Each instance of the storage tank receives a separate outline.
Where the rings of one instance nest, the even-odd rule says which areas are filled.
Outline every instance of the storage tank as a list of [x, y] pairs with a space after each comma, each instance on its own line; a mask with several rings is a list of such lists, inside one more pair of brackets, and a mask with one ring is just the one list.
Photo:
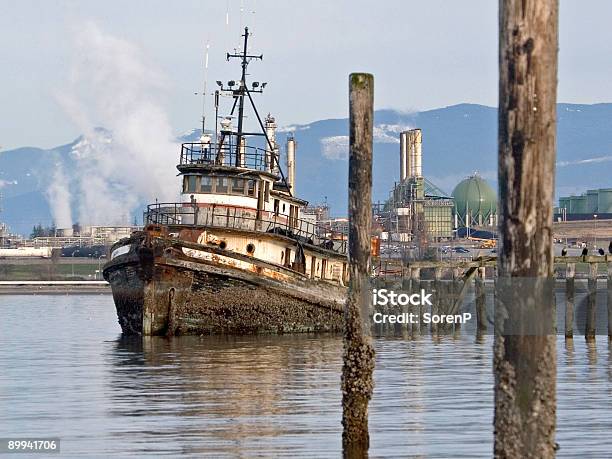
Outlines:
[[597, 212], [602, 213], [612, 213], [612, 188], [605, 189], [598, 189], [598, 205]]
[[581, 196], [570, 196], [570, 207], [569, 214], [582, 214], [586, 213], [586, 196], [585, 195]]
[[570, 201], [569, 197], [561, 197], [563, 198], [559, 198], [559, 209], [566, 209], [566, 212], [569, 213], [570, 207]]
[[[455, 188], [452, 193], [455, 204], [455, 213], [465, 224], [470, 226], [477, 225], [489, 225], [492, 220], [494, 225], [497, 213], [497, 197], [496, 193], [493, 189], [484, 179], [477, 175], [473, 175], [460, 182]], [[470, 216], [469, 223], [465, 217]]]
[[586, 212], [589, 213], [594, 213], [598, 212], [598, 198], [599, 190], [587, 190], [586, 197]]

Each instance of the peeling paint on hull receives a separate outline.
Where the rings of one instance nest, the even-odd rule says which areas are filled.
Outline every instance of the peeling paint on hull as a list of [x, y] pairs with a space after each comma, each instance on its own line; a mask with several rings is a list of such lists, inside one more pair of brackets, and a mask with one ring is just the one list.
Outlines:
[[137, 241], [130, 241], [132, 249], [112, 260], [105, 266], [104, 275], [111, 285], [120, 325], [125, 335], [226, 334], [282, 333], [341, 331], [346, 288], [323, 281], [309, 279], [298, 273], [278, 273], [268, 276], [261, 274], [266, 268], [247, 270], [219, 262], [219, 256], [206, 260], [187, 256], [182, 249], [172, 250], [171, 242], [158, 239], [152, 243], [148, 237]]

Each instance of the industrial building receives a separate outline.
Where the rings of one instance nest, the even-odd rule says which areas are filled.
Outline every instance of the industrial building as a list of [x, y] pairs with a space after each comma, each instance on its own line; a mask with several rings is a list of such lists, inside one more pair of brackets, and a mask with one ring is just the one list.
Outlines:
[[391, 239], [403, 242], [414, 242], [422, 246], [428, 241], [438, 241], [453, 238], [453, 199], [424, 177], [422, 173], [422, 133], [420, 129], [414, 129], [400, 133], [400, 180], [394, 184], [389, 200], [382, 206], [375, 207], [375, 218], [382, 226]]
[[599, 189], [588, 190], [581, 195], [564, 197], [559, 198], [559, 206], [555, 211], [555, 219], [559, 221], [576, 220], [608, 219], [612, 218], [612, 188], [603, 188]]
[[455, 188], [452, 193], [454, 201], [455, 228], [463, 227], [467, 229], [472, 228], [484, 228], [488, 227], [493, 228], [497, 227], [498, 220], [497, 205], [497, 195], [493, 188], [481, 177], [476, 173], [461, 181]]

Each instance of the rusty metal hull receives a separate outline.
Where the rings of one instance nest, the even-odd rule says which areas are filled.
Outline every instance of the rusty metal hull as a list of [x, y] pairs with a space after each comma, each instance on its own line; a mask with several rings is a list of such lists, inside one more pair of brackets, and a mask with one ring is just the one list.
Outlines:
[[[104, 276], [111, 285], [119, 322], [124, 334], [159, 335], [190, 334], [242, 334], [341, 331], [343, 319], [343, 306], [346, 296], [346, 288], [326, 281], [314, 280], [288, 270], [275, 272], [268, 266], [257, 266], [251, 271], [208, 260], [187, 257], [176, 240], [157, 238], [153, 241], [147, 235], [137, 235], [122, 243], [130, 250], [111, 260], [104, 268]], [[231, 257], [231, 252], [222, 258]]]

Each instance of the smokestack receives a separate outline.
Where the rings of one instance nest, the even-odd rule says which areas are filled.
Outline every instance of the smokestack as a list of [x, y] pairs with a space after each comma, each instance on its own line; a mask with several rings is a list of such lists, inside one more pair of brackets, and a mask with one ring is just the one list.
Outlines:
[[275, 142], [275, 144], [273, 152], [272, 173], [276, 175], [280, 175], [280, 154], [278, 145]]
[[[275, 118], [269, 114], [268, 114], [265, 120], [265, 132], [268, 139], [270, 143], [266, 145], [266, 162], [267, 170], [271, 172], [277, 168], [277, 164], [275, 160], [276, 149], [277, 150], [275, 137], [276, 131], [277, 126], [275, 122]], [[271, 144], [272, 148], [269, 148]]]
[[405, 181], [407, 176], [407, 150], [406, 133], [401, 131], [400, 136], [400, 182]]
[[295, 172], [296, 168], [295, 163], [296, 141], [291, 134], [287, 139], [287, 172], [288, 174], [287, 179], [290, 191], [293, 195], [295, 188]]
[[421, 129], [415, 129], [406, 132], [407, 136], [408, 152], [408, 166], [409, 164], [408, 173], [409, 177], [422, 177], [422, 134]]

